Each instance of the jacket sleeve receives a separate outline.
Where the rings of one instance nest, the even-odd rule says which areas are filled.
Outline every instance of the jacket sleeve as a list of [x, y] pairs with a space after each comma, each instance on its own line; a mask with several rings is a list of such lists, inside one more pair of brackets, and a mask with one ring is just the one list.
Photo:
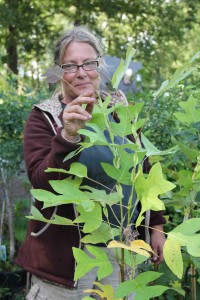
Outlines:
[[77, 160], [78, 156], [68, 161], [64, 162], [63, 161], [67, 154], [74, 150], [78, 149], [79, 145], [68, 142], [62, 138], [61, 133], [62, 128], [58, 128], [57, 134], [56, 136], [48, 121], [44, 116], [42, 112], [35, 108], [31, 112], [28, 119], [25, 127], [24, 136], [24, 157], [28, 176], [31, 183], [34, 188], [49, 189], [49, 180], [56, 179], [64, 179], [63, 174], [54, 172], [47, 173], [45, 171], [48, 167], [55, 168], [69, 169], [71, 163]]

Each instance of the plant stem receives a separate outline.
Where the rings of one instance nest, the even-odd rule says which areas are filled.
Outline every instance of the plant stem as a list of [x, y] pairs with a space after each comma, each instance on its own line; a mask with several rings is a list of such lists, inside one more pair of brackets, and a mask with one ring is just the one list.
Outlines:
[[191, 266], [191, 299], [193, 300], [197, 300], [196, 293], [196, 275], [195, 277], [196, 273], [196, 270], [194, 265], [192, 263]]
[[124, 250], [125, 249], [121, 248], [121, 262], [120, 266], [121, 278], [121, 282], [124, 282], [125, 280], [124, 264]]

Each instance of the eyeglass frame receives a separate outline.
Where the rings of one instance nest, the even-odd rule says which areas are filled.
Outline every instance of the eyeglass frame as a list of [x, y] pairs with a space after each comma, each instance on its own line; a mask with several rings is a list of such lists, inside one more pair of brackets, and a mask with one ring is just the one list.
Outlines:
[[[82, 67], [84, 71], [90, 71], [95, 70], [95, 68], [90, 70], [86, 70], [84, 69], [84, 65], [89, 63], [93, 62], [97, 63], [97, 67], [96, 65], [97, 69], [99, 66], [99, 62], [100, 56], [96, 59], [98, 60], [93, 60], [87, 61], [82, 64], [67, 63], [65, 64], [60, 65], [60, 66], [63, 70], [65, 73], [75, 73], [80, 69], [78, 68]], [[69, 65], [76, 66], [77, 68], [77, 70], [76, 71], [72, 71], [68, 72], [63, 69], [63, 66], [67, 66], [65, 65]]]

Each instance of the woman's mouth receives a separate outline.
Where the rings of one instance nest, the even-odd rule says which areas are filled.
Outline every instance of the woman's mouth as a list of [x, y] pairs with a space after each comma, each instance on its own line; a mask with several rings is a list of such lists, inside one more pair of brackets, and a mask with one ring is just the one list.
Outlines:
[[80, 87], [90, 84], [90, 82], [85, 82], [87, 83], [79, 83], [74, 86], [76, 87]]

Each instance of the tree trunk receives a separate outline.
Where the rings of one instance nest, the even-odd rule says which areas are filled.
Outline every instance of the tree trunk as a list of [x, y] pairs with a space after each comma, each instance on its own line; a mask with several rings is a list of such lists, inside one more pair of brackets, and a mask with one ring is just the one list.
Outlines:
[[18, 39], [18, 10], [19, 4], [18, 0], [12, 1], [14, 0], [7, 0], [7, 4], [8, 8], [12, 13], [9, 18], [9, 21], [7, 27], [7, 35], [5, 43], [5, 47], [7, 52], [7, 63], [9, 67], [13, 72], [13, 73], [18, 74], [18, 55], [17, 51]]
[[8, 35], [6, 40], [6, 44], [7, 58], [7, 62], [10, 69], [16, 74], [18, 74], [18, 57], [17, 48], [16, 33], [16, 29], [15, 25], [9, 25], [8, 30]]

